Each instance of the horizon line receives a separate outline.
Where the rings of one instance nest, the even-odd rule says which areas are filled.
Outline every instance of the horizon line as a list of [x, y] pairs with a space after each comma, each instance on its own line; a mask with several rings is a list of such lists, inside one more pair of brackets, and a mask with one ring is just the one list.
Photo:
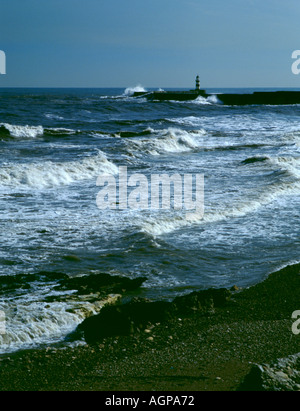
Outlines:
[[[134, 86], [0, 86], [0, 89], [58, 89], [122, 89], [133, 88], [138, 86], [139, 85]], [[200, 90], [213, 89], [241, 89], [252, 88], [250, 89], [259, 88], [269, 89], [272, 88], [280, 89], [282, 88], [291, 89], [300, 88], [300, 84], [299, 87], [295, 86], [280, 86], [275, 86], [210, 86], [202, 88]], [[166, 89], [183, 89], [194, 90], [189, 87], [180, 87], [166, 86], [168, 87], [160, 86], [143, 86], [139, 84], [142, 87], [149, 89], [165, 88]]]

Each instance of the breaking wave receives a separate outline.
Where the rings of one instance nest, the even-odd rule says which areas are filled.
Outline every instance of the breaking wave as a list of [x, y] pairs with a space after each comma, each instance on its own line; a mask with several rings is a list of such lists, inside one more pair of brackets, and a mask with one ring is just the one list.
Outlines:
[[273, 157], [271, 156], [262, 156], [258, 155], [256, 156], [247, 158], [240, 163], [247, 165], [256, 165], [256, 163], [264, 163], [262, 164], [270, 167], [270, 168], [279, 172], [287, 177], [291, 177], [296, 179], [296, 183], [300, 176], [300, 157], [284, 156]]
[[14, 125], [7, 123], [0, 123], [0, 137], [8, 138], [23, 139], [32, 139], [46, 135], [47, 136], [52, 136], [56, 137], [77, 134], [81, 132], [79, 130], [75, 130], [68, 128], [59, 127], [47, 128], [41, 125], [37, 126], [23, 125]]
[[34, 138], [43, 135], [45, 129], [41, 126], [34, 126], [24, 125], [26, 126], [18, 125], [13, 125], [6, 123], [0, 123], [0, 135], [13, 137], [14, 138]]
[[56, 137], [70, 135], [79, 134], [80, 132], [79, 130], [75, 130], [67, 128], [62, 128], [46, 128], [44, 129], [44, 133], [45, 135], [54, 136]]
[[[141, 231], [154, 236], [158, 236], [169, 233], [182, 228], [188, 227], [195, 224], [206, 224], [218, 222], [230, 218], [234, 218], [243, 217], [258, 210], [258, 209], [271, 203], [281, 196], [300, 194], [300, 158], [286, 157], [266, 157], [256, 159], [260, 161], [268, 162], [271, 167], [277, 174], [278, 178], [271, 183], [266, 185], [258, 192], [251, 191], [241, 199], [233, 202], [231, 206], [227, 206], [213, 210], [207, 209], [204, 213], [190, 212], [186, 214], [182, 213], [172, 214], [162, 216], [160, 213], [158, 218], [157, 214], [153, 214], [141, 223]], [[256, 163], [251, 159], [250, 164]]]
[[98, 155], [86, 157], [78, 161], [62, 162], [55, 162], [49, 161], [34, 163], [22, 164], [5, 165], [0, 168], [0, 185], [9, 186], [27, 186], [35, 188], [47, 188], [55, 186], [70, 184], [74, 182], [93, 178], [99, 174], [104, 172], [115, 174], [118, 172], [118, 168], [111, 162], [107, 159], [103, 152], [99, 151]]
[[300, 179], [300, 157], [296, 157], [281, 156], [277, 157], [268, 157], [268, 162], [272, 165], [278, 168], [287, 175], [291, 177], [295, 177], [296, 179]]
[[95, 299], [96, 295], [90, 296], [80, 296], [76, 298], [71, 294], [64, 296], [65, 301], [46, 302], [44, 296], [35, 295], [31, 295], [30, 299], [19, 298], [15, 298], [11, 301], [0, 305], [2, 311], [5, 312], [5, 332], [0, 333], [0, 353], [10, 352], [22, 349], [33, 347], [44, 344], [54, 343], [60, 341], [70, 333], [74, 331], [79, 324], [86, 318], [91, 315], [97, 314], [103, 306], [117, 300], [118, 295], [110, 295], [104, 298], [99, 295], [99, 299]]
[[191, 101], [190, 103], [202, 105], [209, 105], [224, 104], [218, 99], [217, 95], [212, 95], [206, 98], [201, 96], [200, 96], [196, 98], [197, 99]]
[[153, 132], [151, 138], [127, 139], [126, 142], [127, 148], [130, 153], [135, 153], [135, 155], [142, 155], [146, 154], [155, 155], [159, 155], [167, 153], [177, 153], [191, 151], [201, 147], [201, 138], [206, 134], [205, 130], [201, 129], [193, 131], [187, 131], [176, 128], [167, 128], [169, 129]]
[[300, 193], [300, 182], [296, 186], [291, 184], [281, 185], [277, 187], [273, 186], [271, 190], [264, 190], [259, 197], [243, 201], [232, 206], [233, 207], [215, 211], [205, 211], [204, 216], [200, 213], [192, 213], [185, 215], [181, 215], [157, 218], [153, 217], [148, 218], [146, 222], [142, 223], [141, 228], [142, 232], [155, 236], [160, 236], [196, 224], [207, 224], [214, 223], [225, 220], [229, 218], [234, 218], [243, 217], [250, 213], [252, 213], [275, 200], [282, 195], [294, 194], [295, 192]]
[[147, 91], [144, 87], [140, 85], [136, 85], [135, 87], [129, 87], [125, 89], [124, 94], [126, 96], [131, 96], [136, 92], [147, 92]]

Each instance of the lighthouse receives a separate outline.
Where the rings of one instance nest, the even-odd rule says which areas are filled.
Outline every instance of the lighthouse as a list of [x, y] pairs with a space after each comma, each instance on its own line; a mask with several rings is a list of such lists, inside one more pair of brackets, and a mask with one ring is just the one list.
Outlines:
[[200, 82], [199, 75], [197, 75], [196, 78], [196, 89], [197, 91], [200, 90]]

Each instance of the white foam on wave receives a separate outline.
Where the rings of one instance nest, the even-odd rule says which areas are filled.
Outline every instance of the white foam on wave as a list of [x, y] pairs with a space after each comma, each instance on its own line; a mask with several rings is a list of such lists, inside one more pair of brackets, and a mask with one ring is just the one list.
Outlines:
[[233, 114], [224, 114], [226, 113], [212, 117], [203, 115], [168, 118], [168, 121], [181, 125], [193, 127], [200, 127], [204, 128], [208, 131], [218, 131], [224, 133], [237, 132], [241, 134], [247, 133], [256, 134], [259, 132], [271, 136], [280, 134], [281, 139], [283, 132], [285, 136], [289, 133], [298, 133], [300, 128], [298, 119], [288, 121], [285, 119], [277, 117], [271, 114], [262, 116], [253, 114], [243, 114], [239, 113]]
[[204, 216], [200, 213], [191, 213], [187, 215], [178, 215], [174, 217], [171, 213], [169, 217], [160, 218], [150, 217], [141, 224], [141, 231], [154, 236], [159, 236], [170, 233], [177, 230], [197, 224], [207, 224], [216, 223], [227, 219], [243, 217], [250, 213], [252, 213], [264, 206], [269, 204], [280, 196], [283, 195], [294, 194], [296, 190], [299, 195], [300, 191], [300, 182], [295, 186], [284, 187], [282, 186], [269, 192], [262, 193], [258, 198], [254, 198], [243, 202], [233, 204], [231, 208], [226, 208], [214, 211], [205, 211]]
[[78, 325], [86, 318], [99, 312], [103, 306], [109, 303], [115, 302], [119, 297], [118, 295], [110, 295], [104, 298], [97, 294], [85, 296], [81, 296], [76, 298], [71, 295], [65, 297], [65, 301], [46, 302], [37, 295], [30, 294], [30, 298], [16, 298], [7, 302], [0, 302], [0, 309], [5, 315], [5, 326], [0, 335], [0, 353], [11, 352], [21, 349], [26, 349], [37, 346], [61, 341], [66, 335], [75, 330]]
[[187, 131], [177, 128], [167, 128], [169, 129], [154, 132], [149, 138], [127, 139], [126, 144], [131, 153], [135, 151], [140, 154], [160, 155], [167, 153], [177, 153], [191, 151], [196, 149], [201, 146], [202, 138], [206, 133], [205, 130], [201, 129], [193, 131]]
[[45, 113], [44, 116], [49, 119], [56, 120], [64, 120], [64, 117], [61, 116], [57, 114], [53, 113]]
[[10, 136], [16, 138], [34, 138], [43, 135], [45, 129], [41, 126], [17, 125], [13, 125], [6, 123], [0, 123], [0, 127], [4, 127], [5, 129], [9, 131]]
[[134, 87], [129, 87], [125, 89], [124, 94], [126, 96], [131, 96], [136, 92], [147, 92], [147, 90], [141, 85], [139, 84]]
[[217, 95], [211, 95], [207, 97], [206, 98], [202, 96], [197, 97], [195, 100], [190, 101], [190, 103], [201, 105], [211, 105], [222, 104], [222, 102], [218, 99]]
[[291, 156], [291, 155], [286, 154], [284, 155], [274, 156], [266, 155], [262, 156], [258, 155], [245, 160], [244, 163], [248, 161], [250, 164], [255, 162], [255, 167], [257, 167], [257, 163], [261, 163], [263, 167], [268, 166], [273, 170], [281, 173], [293, 179], [297, 182], [297, 179], [300, 179], [300, 157]]
[[71, 135], [75, 134], [80, 133], [80, 130], [75, 131], [77, 130], [61, 127], [57, 127], [59, 128], [45, 128], [45, 134], [50, 135], [56, 136], [65, 135]]
[[292, 148], [296, 148], [299, 152], [300, 144], [300, 130], [296, 129], [298, 130], [295, 130], [285, 134], [283, 137], [283, 140], [289, 144], [293, 144], [294, 147]]
[[103, 152], [99, 152], [96, 156], [89, 156], [77, 161], [61, 162], [56, 162], [50, 161], [30, 163], [12, 164], [5, 165], [0, 168], [0, 186], [27, 186], [35, 188], [47, 188], [55, 186], [70, 184], [74, 182], [93, 178], [101, 173], [117, 174], [119, 168], [107, 159]]
[[269, 156], [266, 160], [273, 169], [278, 167], [278, 171], [283, 175], [278, 180], [265, 186], [260, 190], [248, 192], [247, 195], [243, 195], [240, 199], [233, 201], [231, 205], [226, 204], [213, 210], [207, 209], [204, 214], [195, 212], [183, 213], [170, 211], [168, 215], [157, 213], [147, 216], [147, 220], [141, 221], [141, 231], [154, 236], [158, 236], [169, 233], [182, 228], [188, 227], [195, 224], [209, 224], [233, 218], [243, 217], [258, 210], [262, 207], [270, 204], [281, 196], [300, 195], [300, 158], [286, 157], [282, 156], [273, 158]]
[[291, 176], [293, 177], [300, 178], [300, 157], [284, 156], [280, 156], [276, 157], [268, 157], [267, 160], [270, 164], [280, 168], [283, 171], [287, 173]]

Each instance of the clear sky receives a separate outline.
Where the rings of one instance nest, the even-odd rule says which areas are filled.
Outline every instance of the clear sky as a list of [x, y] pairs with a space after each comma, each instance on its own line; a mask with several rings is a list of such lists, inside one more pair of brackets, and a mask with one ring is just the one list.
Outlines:
[[146, 87], [194, 87], [195, 76], [199, 73], [202, 87], [300, 87], [300, 76], [292, 73], [292, 52], [300, 48], [300, 0], [0, 0], [0, 49], [6, 53], [6, 75], [0, 75], [0, 87], [130, 87], [140, 84]]

